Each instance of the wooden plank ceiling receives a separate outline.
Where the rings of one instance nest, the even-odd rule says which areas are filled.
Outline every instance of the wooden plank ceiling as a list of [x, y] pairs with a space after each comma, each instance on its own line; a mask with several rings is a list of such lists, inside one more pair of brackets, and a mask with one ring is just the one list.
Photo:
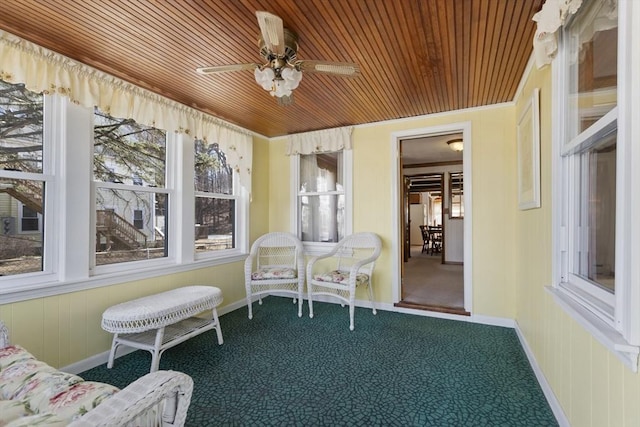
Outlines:
[[[265, 136], [271, 137], [319, 129], [389, 120], [512, 101], [531, 52], [534, 29], [533, 14], [541, 8], [541, 0], [158, 0], [5, 0], [0, 17], [0, 28], [59, 53]], [[359, 78], [349, 78], [306, 73], [294, 94], [295, 104], [283, 107], [255, 82], [251, 70], [204, 76], [195, 73], [196, 67], [261, 61], [257, 43], [259, 29], [255, 14], [259, 9], [281, 16], [285, 26], [299, 35], [298, 59], [316, 59], [358, 63], [362, 69]]]

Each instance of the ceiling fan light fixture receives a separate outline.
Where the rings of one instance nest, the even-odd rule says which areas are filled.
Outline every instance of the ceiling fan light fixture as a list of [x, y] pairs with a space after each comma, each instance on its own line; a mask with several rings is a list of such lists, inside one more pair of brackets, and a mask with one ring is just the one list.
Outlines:
[[297, 88], [302, 78], [302, 72], [301, 72], [293, 68], [288, 67], [281, 70], [281, 75], [285, 82], [286, 87], [290, 90], [293, 90]]
[[275, 78], [275, 73], [273, 69], [268, 67], [263, 69], [257, 68], [255, 69], [254, 74], [256, 82], [265, 90], [270, 91], [273, 87], [273, 82]]
[[459, 152], [463, 151], [463, 139], [460, 138], [447, 141], [447, 143], [450, 149], [454, 151]]

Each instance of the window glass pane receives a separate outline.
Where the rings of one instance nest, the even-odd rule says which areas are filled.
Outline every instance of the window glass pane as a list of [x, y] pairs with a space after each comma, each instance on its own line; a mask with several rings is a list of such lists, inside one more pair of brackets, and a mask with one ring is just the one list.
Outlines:
[[38, 212], [30, 208], [26, 205], [23, 205], [22, 208], [21, 229], [23, 232], [30, 231], [39, 231], [39, 226], [40, 220]]
[[344, 191], [343, 183], [342, 152], [335, 152], [333, 153], [312, 154], [306, 155], [300, 155], [300, 192], [315, 192]]
[[337, 242], [343, 238], [345, 234], [345, 199], [344, 195], [324, 195], [310, 196], [304, 195], [299, 197], [300, 202], [301, 236], [301, 241], [318, 242]]
[[234, 199], [227, 199], [200, 197], [196, 197], [195, 204], [195, 242], [196, 252], [202, 252], [235, 248], [235, 211], [236, 207]]
[[165, 187], [166, 136], [164, 131], [150, 127], [141, 125], [130, 119], [113, 118], [95, 108], [94, 113], [94, 177], [95, 181], [123, 183], [130, 185], [143, 185], [151, 187]]
[[233, 171], [226, 161], [226, 155], [219, 148], [218, 143], [209, 144], [201, 140], [195, 140], [195, 189], [198, 191], [229, 195], [233, 194]]
[[[168, 195], [163, 193], [141, 192], [101, 188], [97, 188], [96, 193], [96, 265], [111, 264], [153, 258], [166, 257], [168, 249], [166, 234]], [[140, 221], [135, 221], [136, 215], [140, 215]]]
[[581, 168], [580, 173], [580, 192], [581, 208], [579, 212], [580, 233], [577, 258], [577, 265], [578, 275], [611, 293], [615, 293], [615, 227], [616, 205], [616, 135], [610, 135], [597, 146], [587, 150], [580, 155]]
[[608, 2], [584, 2], [578, 13], [566, 30], [565, 35], [568, 39], [569, 95], [568, 102], [569, 109], [568, 138], [569, 142], [617, 105], [617, 50], [618, 27], [616, 7], [617, 1]]
[[26, 89], [23, 84], [11, 84], [0, 80], [0, 169], [37, 173], [42, 173], [43, 147], [43, 96]]
[[[44, 233], [40, 223], [43, 211], [42, 204], [45, 183], [36, 181], [5, 179], [0, 178], [0, 276], [5, 276], [42, 271], [42, 258]], [[22, 217], [19, 217], [21, 211]]]

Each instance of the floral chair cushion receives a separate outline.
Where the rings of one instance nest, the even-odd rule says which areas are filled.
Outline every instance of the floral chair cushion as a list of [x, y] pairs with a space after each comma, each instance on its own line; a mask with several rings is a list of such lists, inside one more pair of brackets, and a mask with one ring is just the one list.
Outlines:
[[52, 412], [64, 419], [74, 420], [82, 416], [105, 400], [120, 390], [114, 386], [103, 383], [88, 381], [83, 381], [52, 397], [48, 400], [48, 404], [43, 406], [43, 411]]
[[4, 426], [11, 421], [14, 420], [31, 415], [34, 414], [33, 413], [25, 402], [13, 400], [0, 400], [0, 426]]
[[[335, 271], [332, 271], [314, 275], [313, 278], [318, 281], [334, 283], [339, 283], [344, 285], [348, 285], [350, 274], [348, 271], [333, 270]], [[356, 286], [362, 285], [368, 283], [369, 279], [369, 275], [362, 273], [357, 273], [356, 278]]]
[[81, 381], [81, 378], [71, 374], [66, 374], [51, 367], [45, 363], [34, 359], [26, 359], [26, 360], [15, 362], [0, 372], [0, 397], [3, 399], [22, 399], [25, 395], [33, 393], [33, 389], [39, 388], [43, 377], [52, 376], [57, 385], [61, 383], [65, 386]]
[[16, 345], [12, 345], [0, 348], [0, 371], [1, 371], [17, 361], [21, 361], [29, 359], [34, 360], [36, 358], [26, 350], [20, 346]]
[[63, 427], [68, 426], [69, 420], [64, 419], [55, 414], [51, 413], [46, 413], [44, 414], [39, 414], [18, 418], [12, 421], [5, 425], [5, 427], [30, 427], [34, 426], [53, 427]]
[[296, 269], [287, 267], [261, 267], [258, 271], [252, 272], [251, 277], [252, 280], [292, 279], [297, 278], [297, 273]]
[[60, 371], [35, 358], [20, 346], [9, 346], [0, 349], [0, 426], [10, 426], [15, 427], [31, 425], [56, 426], [65, 426], [94, 408], [107, 398], [118, 392], [118, 388], [108, 384], [84, 381], [81, 377]]

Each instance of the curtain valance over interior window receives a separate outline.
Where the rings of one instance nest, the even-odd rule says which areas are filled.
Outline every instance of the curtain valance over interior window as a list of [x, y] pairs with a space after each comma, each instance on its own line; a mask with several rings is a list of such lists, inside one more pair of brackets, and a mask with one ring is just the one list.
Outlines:
[[310, 154], [314, 153], [331, 152], [343, 150], [352, 150], [352, 136], [353, 126], [346, 127], [336, 128], [290, 135], [288, 139], [287, 155]]
[[23, 83], [30, 90], [37, 92], [58, 93], [68, 97], [74, 102], [91, 109], [95, 106], [116, 118], [130, 118], [139, 123], [172, 132], [180, 132], [196, 138], [204, 139], [210, 143], [217, 142], [226, 155], [227, 161], [239, 175], [241, 184], [249, 191], [251, 186], [252, 148], [252, 137], [249, 132], [191, 108], [163, 97], [36, 45], [11, 34], [0, 30], [0, 79], [12, 83]]
[[533, 20], [537, 22], [537, 26], [533, 41], [534, 53], [537, 67], [541, 68], [546, 65], [551, 63], [557, 52], [557, 31], [566, 21], [568, 17], [576, 13], [582, 4], [582, 0], [546, 0], [541, 10], [533, 16]]

